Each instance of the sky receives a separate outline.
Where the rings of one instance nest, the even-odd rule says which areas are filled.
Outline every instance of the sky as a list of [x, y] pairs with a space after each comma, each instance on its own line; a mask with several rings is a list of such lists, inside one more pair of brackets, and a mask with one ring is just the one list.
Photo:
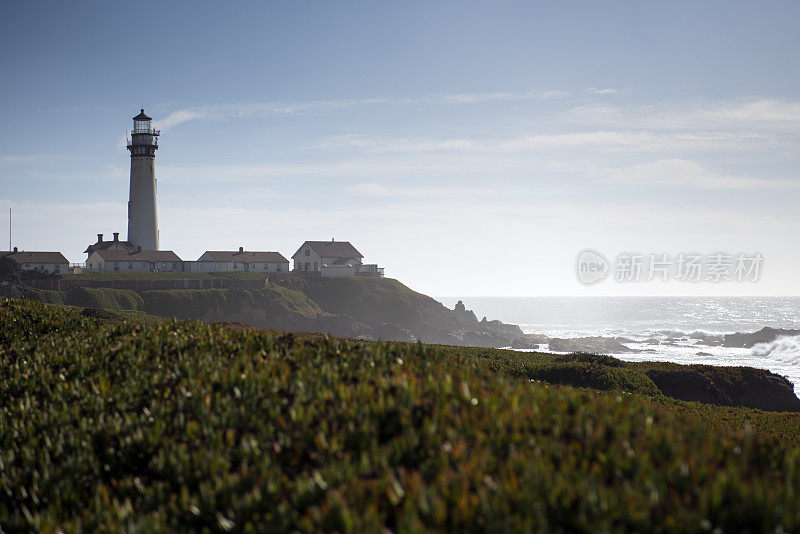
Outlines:
[[[497, 2], [135, 2], [32, 2], [4, 2], [0, 22], [0, 210], [13, 210], [13, 245], [25, 250], [59, 250], [73, 262], [85, 261], [84, 249], [101, 233], [126, 235], [129, 164], [124, 135], [142, 107], [162, 132], [156, 163], [161, 247], [193, 261], [206, 250], [277, 250], [289, 258], [305, 240], [349, 240], [373, 263], [414, 289], [435, 296], [644, 295], [800, 295], [800, 89], [799, 2]], [[648, 263], [653, 256], [672, 264], [682, 256], [762, 259], [744, 280], [681, 280], [671, 271], [651, 280], [625, 278], [625, 257]], [[607, 277], [589, 285], [577, 277], [579, 253], [587, 249], [607, 259]], [[9, 225], [0, 218], [0, 236]]]

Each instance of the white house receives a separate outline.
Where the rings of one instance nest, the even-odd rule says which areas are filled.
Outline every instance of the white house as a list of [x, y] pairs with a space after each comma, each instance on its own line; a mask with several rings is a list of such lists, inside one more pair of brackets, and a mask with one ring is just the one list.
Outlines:
[[363, 256], [352, 244], [346, 241], [337, 242], [332, 239], [331, 241], [305, 241], [292, 257], [294, 261], [294, 270], [299, 271], [306, 271], [321, 272], [323, 265], [347, 265], [354, 266], [361, 265]]
[[64, 274], [69, 274], [69, 261], [59, 252], [34, 252], [20, 251], [15, 247], [12, 252], [4, 252], [0, 253], [11, 258], [19, 265], [22, 270], [36, 270], [47, 273]]
[[113, 232], [113, 240], [104, 241], [102, 232], [97, 234], [97, 242], [88, 246], [84, 253], [87, 253], [87, 262], [92, 253], [98, 250], [124, 250], [130, 252], [136, 251], [136, 247], [128, 241], [121, 241], [119, 238], [119, 232]]
[[246, 251], [240, 246], [238, 251], [206, 251], [194, 264], [192, 269], [196, 272], [239, 272], [262, 273], [289, 272], [289, 262], [280, 252], [264, 251]]
[[363, 256], [349, 241], [332, 241], [305, 241], [292, 257], [294, 261], [294, 270], [301, 274], [312, 273], [324, 277], [373, 276], [379, 277], [383, 275], [383, 269], [374, 264], [363, 265]]
[[132, 252], [125, 250], [95, 250], [89, 257], [86, 266], [86, 271], [145, 272], [179, 272], [183, 270], [183, 261], [172, 251], [137, 250]]

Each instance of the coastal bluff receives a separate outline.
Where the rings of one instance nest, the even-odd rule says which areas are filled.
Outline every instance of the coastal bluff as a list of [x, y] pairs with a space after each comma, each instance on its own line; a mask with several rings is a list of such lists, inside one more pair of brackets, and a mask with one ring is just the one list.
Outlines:
[[403, 341], [481, 347], [507, 347], [517, 344], [529, 344], [532, 340], [518, 326], [484, 318], [480, 321], [462, 305], [450, 310], [431, 297], [412, 290], [397, 280], [386, 278], [352, 277], [348, 278], [289, 278], [276, 283], [245, 279], [189, 280], [99, 280], [95, 278], [84, 280], [70, 280], [66, 290], [51, 290], [24, 286], [8, 291], [6, 296], [22, 296], [43, 302], [110, 309], [142, 311], [152, 315], [209, 321], [237, 322], [257, 328], [321, 332], [337, 336], [373, 340]]
[[[418, 342], [440, 346], [456, 355], [466, 351], [516, 376], [556, 384], [605, 390], [621, 390], [731, 407], [741, 406], [771, 411], [800, 411], [800, 400], [795, 396], [793, 386], [786, 378], [762, 369], [700, 365], [682, 365], [660, 362], [625, 362], [599, 353], [618, 351], [625, 339], [600, 338], [552, 339], [540, 335], [524, 334], [518, 326], [478, 318], [460, 302], [452, 310], [430, 297], [412, 290], [397, 280], [355, 277], [332, 279], [291, 279], [281, 284], [269, 283], [257, 289], [234, 287], [209, 289], [131, 290], [108, 287], [73, 287], [67, 291], [44, 290], [17, 286], [14, 291], [26, 298], [52, 304], [70, 305], [93, 309], [222, 323], [239, 327], [325, 334], [364, 341]], [[573, 353], [559, 356], [538, 352], [542, 344], [550, 344], [549, 349]], [[503, 350], [508, 347], [526, 349], [530, 351]]]

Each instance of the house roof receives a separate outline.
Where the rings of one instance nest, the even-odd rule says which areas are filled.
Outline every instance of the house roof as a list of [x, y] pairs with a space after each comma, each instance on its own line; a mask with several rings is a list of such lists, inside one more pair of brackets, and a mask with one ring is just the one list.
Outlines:
[[288, 263], [288, 261], [283, 255], [278, 252], [268, 251], [206, 251], [204, 255], [207, 254], [211, 256], [215, 262], [249, 262], [272, 263]]
[[18, 263], [69, 263], [62, 253], [58, 252], [50, 252], [23, 251], [19, 252], [2, 252], [2, 255], [10, 256], [15, 261]]
[[106, 261], [143, 261], [152, 263], [159, 262], [178, 262], [183, 261], [172, 251], [160, 251], [146, 250], [130, 252], [126, 250], [96, 250], [95, 252]]
[[321, 257], [357, 259], [363, 258], [363, 255], [355, 249], [351, 243], [347, 241], [305, 241], [292, 257], [293, 258], [297, 257], [306, 246], [310, 247], [313, 250]]
[[84, 253], [91, 253], [97, 250], [106, 250], [115, 244], [119, 244], [131, 251], [136, 248], [131, 242], [127, 241], [115, 241], [111, 240], [92, 244], [88, 246]]

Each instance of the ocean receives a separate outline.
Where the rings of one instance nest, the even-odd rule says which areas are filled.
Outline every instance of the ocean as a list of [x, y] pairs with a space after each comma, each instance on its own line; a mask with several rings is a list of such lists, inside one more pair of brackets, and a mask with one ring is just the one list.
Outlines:
[[626, 346], [644, 352], [613, 354], [617, 358], [629, 361], [654, 360], [688, 364], [694, 363], [764, 368], [788, 378], [795, 386], [795, 392], [800, 394], [800, 336], [785, 337], [747, 349], [704, 345], [699, 343], [699, 333], [716, 334], [757, 331], [764, 327], [800, 329], [800, 297], [463, 297], [440, 297], [439, 301], [452, 309], [459, 299], [480, 318], [485, 317], [519, 325], [524, 332], [563, 338], [594, 336], [621, 337], [631, 340]]

